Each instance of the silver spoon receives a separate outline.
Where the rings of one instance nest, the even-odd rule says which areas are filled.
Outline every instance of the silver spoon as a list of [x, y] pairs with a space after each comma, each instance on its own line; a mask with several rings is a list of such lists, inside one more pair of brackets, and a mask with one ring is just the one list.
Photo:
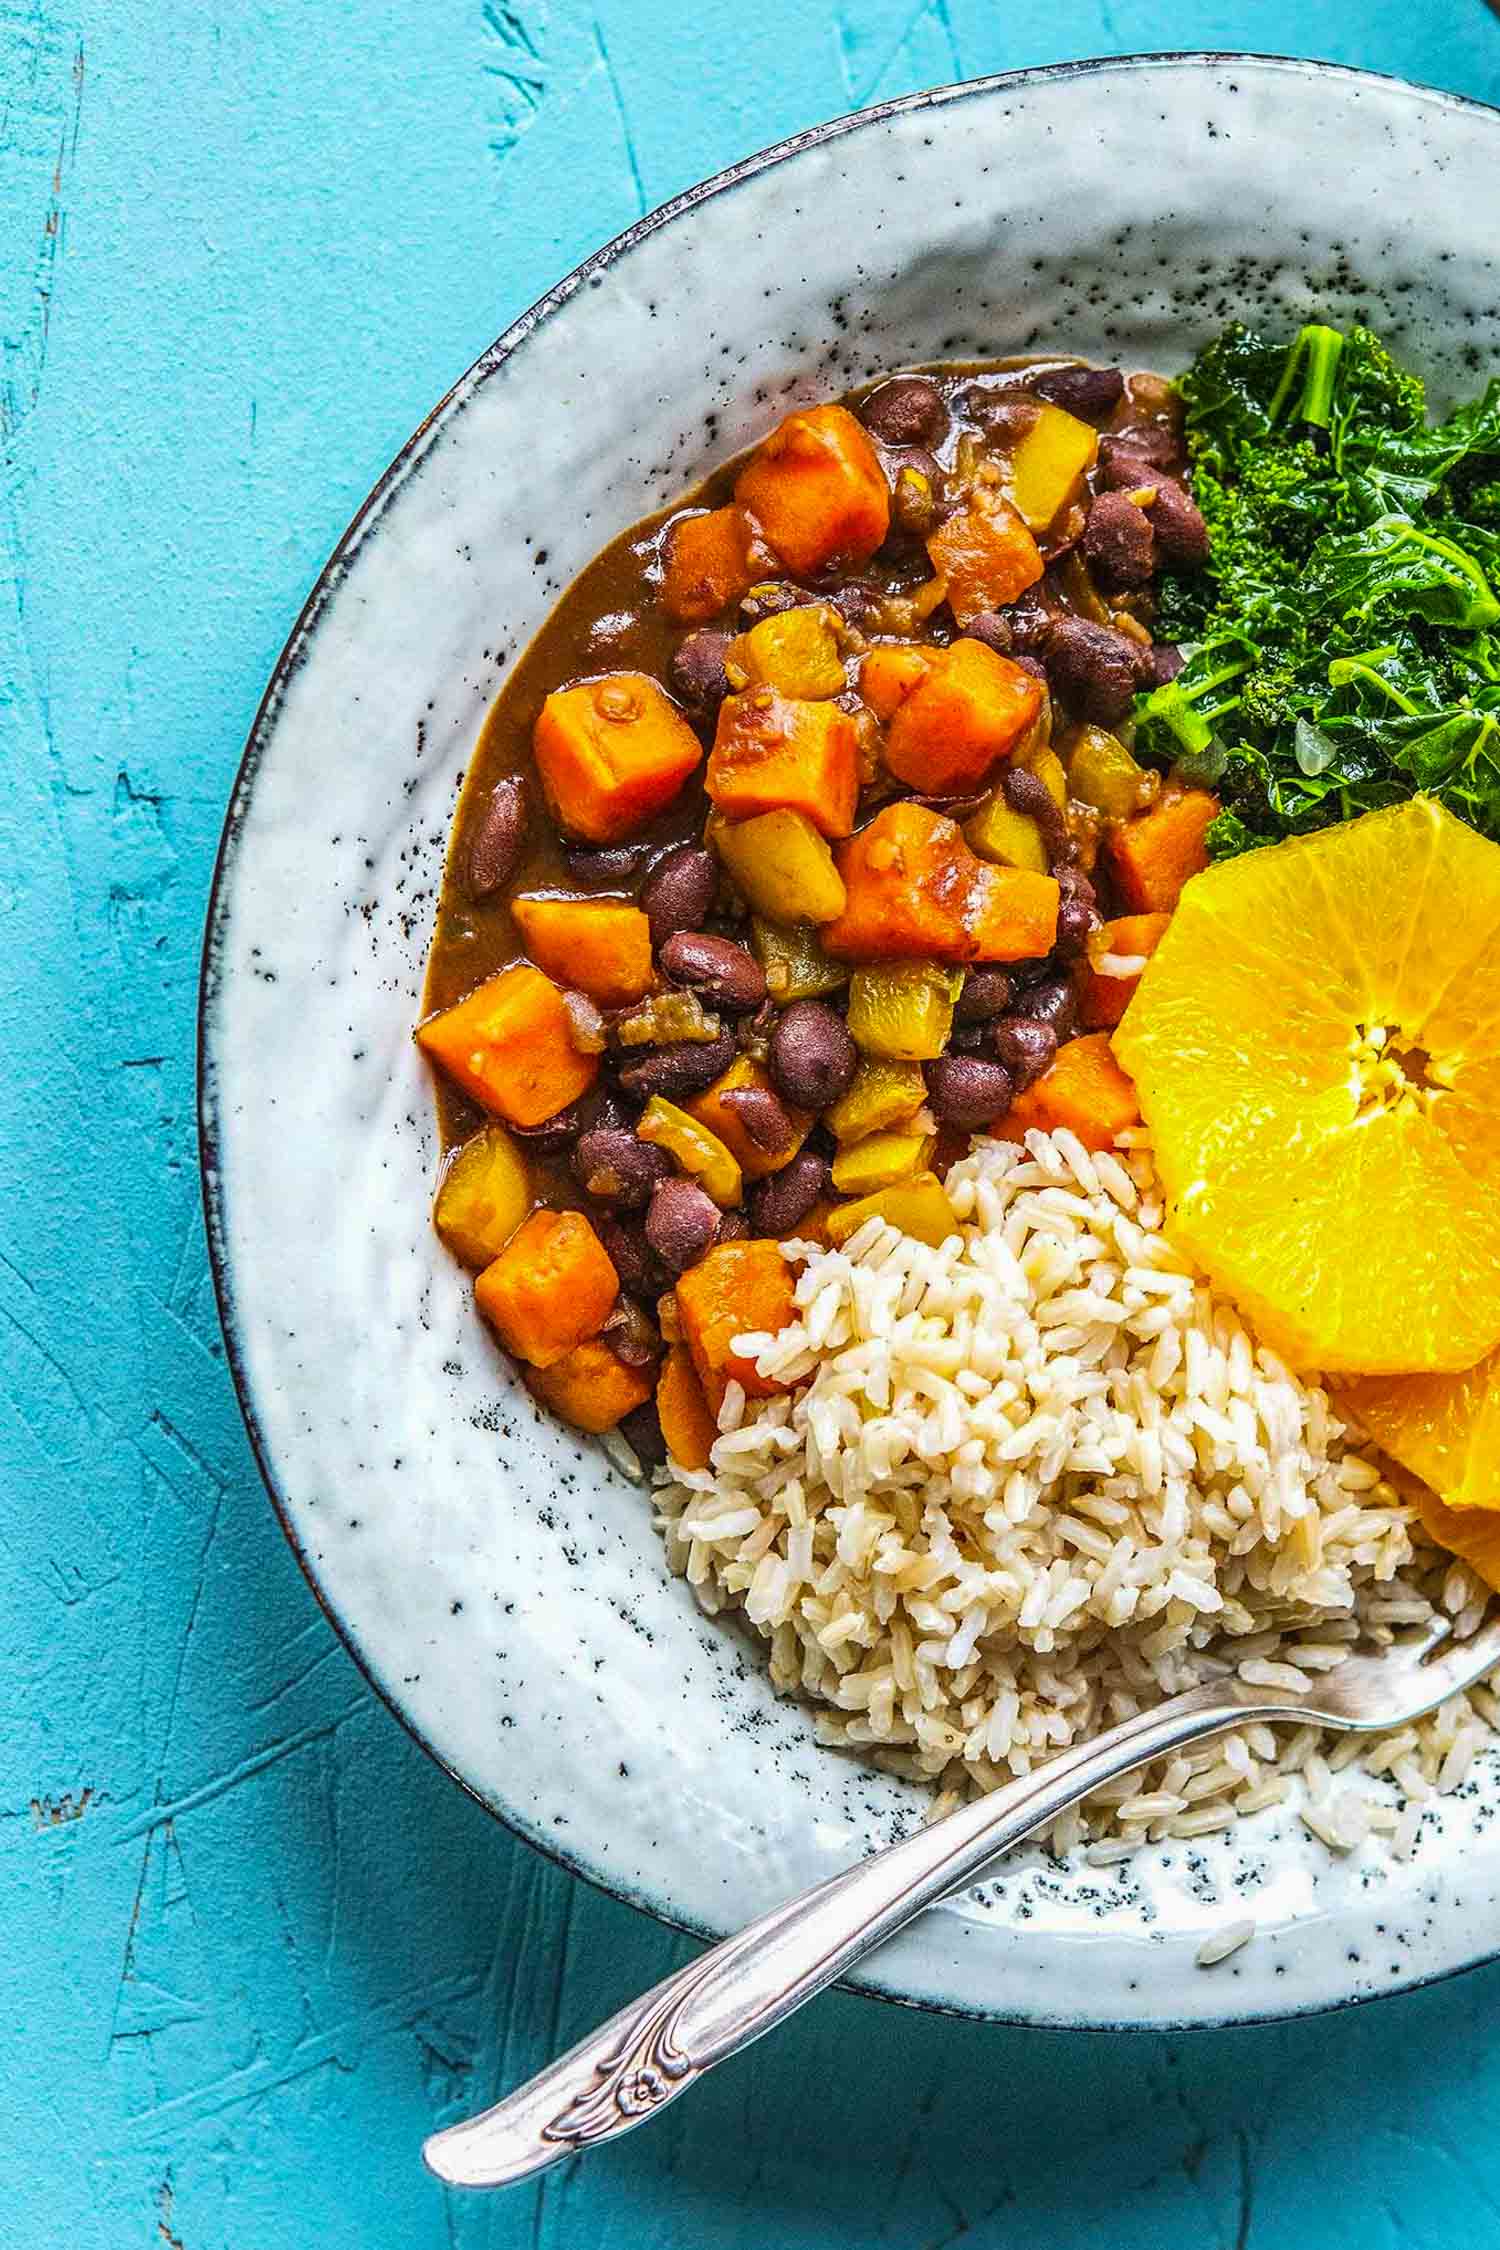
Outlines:
[[1500, 1618], [1493, 1618], [1472, 1638], [1454, 1645], [1445, 1621], [1419, 1639], [1374, 1656], [1354, 1656], [1299, 1694], [1248, 1688], [1231, 1677], [1207, 1682], [1059, 1755], [1039, 1771], [971, 1802], [772, 1911], [658, 1984], [501, 2102], [428, 2138], [422, 2153], [432, 2172], [449, 2184], [482, 2188], [515, 2182], [628, 2131], [659, 2112], [713, 2066], [764, 2034], [932, 1904], [971, 1883], [995, 1859], [1108, 1780], [1250, 1719], [1310, 1722], [1345, 1731], [1389, 1730], [1417, 1718], [1500, 1665]]

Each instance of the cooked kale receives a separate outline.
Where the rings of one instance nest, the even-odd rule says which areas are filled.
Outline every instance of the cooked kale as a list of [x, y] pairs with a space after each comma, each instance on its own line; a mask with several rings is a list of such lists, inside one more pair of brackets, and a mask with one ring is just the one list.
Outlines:
[[1288, 346], [1231, 326], [1180, 379], [1195, 494], [1212, 534], [1208, 569], [1165, 579], [1157, 631], [1183, 641], [1189, 662], [1176, 680], [1137, 700], [1138, 745], [1219, 791], [1225, 809], [1209, 837], [1221, 857], [1428, 791], [1493, 838], [1500, 830], [1500, 379], [1437, 425], [1427, 423], [1423, 387], [1370, 331], [1310, 325]]

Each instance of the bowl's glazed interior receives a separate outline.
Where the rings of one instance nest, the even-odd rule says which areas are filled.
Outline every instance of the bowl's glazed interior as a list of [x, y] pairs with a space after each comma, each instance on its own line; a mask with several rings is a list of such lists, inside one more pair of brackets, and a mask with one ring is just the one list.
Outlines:
[[[706, 1619], [664, 1570], [645, 1495], [533, 1406], [476, 1321], [465, 1276], [441, 1252], [427, 1221], [437, 1142], [425, 1072], [410, 1042], [446, 833], [470, 744], [508, 663], [560, 588], [608, 537], [766, 428], [785, 406], [901, 363], [1052, 348], [1173, 371], [1229, 316], [1287, 329], [1311, 315], [1368, 317], [1444, 396], [1473, 386], [1497, 329], [1491, 195], [1500, 140], [1493, 111], [1338, 70], [1237, 58], [1067, 67], [919, 99], [817, 131], [668, 207], [577, 274], [485, 356], [389, 471], [323, 577], [268, 693], [231, 812], [210, 931], [203, 996], [205, 1161], [213, 1245], [236, 1375], [269, 1481], [313, 1580], [376, 1683], [457, 1777], [536, 1842], [638, 1903], [696, 1930], [723, 1931], [919, 1817], [919, 1794], [817, 1746], [808, 1714], [773, 1699], [753, 1643]], [[1488, 1759], [1406, 1865], [1366, 1853], [1336, 1864], [1284, 1814], [1196, 1845], [1165, 1845], [1112, 1870], [1061, 1869], [1034, 1853], [978, 1894], [931, 1914], [868, 1968], [870, 1986], [927, 2004], [1051, 2022], [1180, 2022], [1288, 2012], [1391, 1988], [1476, 1958], [1500, 1878]], [[1212, 1977], [1193, 1967], [1205, 1932], [1252, 1913], [1261, 1934]]]

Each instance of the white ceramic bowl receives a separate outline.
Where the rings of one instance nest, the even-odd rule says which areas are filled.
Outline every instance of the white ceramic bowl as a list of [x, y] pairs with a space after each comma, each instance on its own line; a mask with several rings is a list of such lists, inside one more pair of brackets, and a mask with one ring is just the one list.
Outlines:
[[[206, 1195], [229, 1352], [266, 1478], [314, 1585], [375, 1685], [455, 1777], [535, 1843], [624, 1897], [698, 1932], [724, 1932], [916, 1818], [919, 1795], [816, 1745], [806, 1713], [771, 1696], [756, 1646], [705, 1620], [664, 1568], [644, 1495], [530, 1403], [475, 1318], [469, 1288], [428, 1227], [436, 1144], [429, 1087], [410, 1040], [447, 830], [471, 742], [507, 667], [554, 597], [606, 538], [766, 428], [786, 406], [903, 362], [1054, 347], [1173, 370], [1231, 314], [1286, 330], [1310, 315], [1368, 315], [1444, 396], [1472, 385], [1497, 329], [1493, 193], [1500, 143], [1493, 110], [1335, 68], [1245, 58], [1186, 57], [1063, 66], [913, 98], [814, 130], [683, 196], [598, 254], [502, 337], [407, 444], [341, 542], [288, 643], [250, 741], [226, 827], [204, 965], [202, 1102]], [[980, 1893], [930, 1914], [866, 1969], [869, 1987], [929, 2006], [1052, 2023], [1181, 2023], [1289, 2013], [1396, 1988], [1467, 1964], [1492, 1945], [1500, 1855], [1488, 1762], [1403, 1865], [1367, 1851], [1335, 1863], [1284, 1817], [1196, 1845], [1147, 1850], [1108, 1874], [1023, 1858]], [[1252, 1913], [1256, 1942], [1212, 1974], [1193, 1966], [1206, 1930]]]

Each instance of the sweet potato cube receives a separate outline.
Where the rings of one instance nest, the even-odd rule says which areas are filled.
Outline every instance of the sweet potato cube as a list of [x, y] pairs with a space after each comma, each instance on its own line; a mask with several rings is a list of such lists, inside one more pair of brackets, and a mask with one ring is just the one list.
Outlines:
[[790, 414], [756, 452], [736, 482], [736, 498], [751, 515], [768, 545], [795, 576], [805, 576], [834, 563], [847, 564], [864, 562], [885, 539], [889, 527], [890, 493], [877, 453], [862, 425], [842, 405], [826, 404]]
[[704, 783], [711, 799], [729, 819], [746, 819], [782, 807], [802, 812], [827, 839], [847, 836], [852, 826], [859, 790], [858, 736], [852, 716], [831, 702], [791, 700], [766, 687], [724, 699]]
[[766, 1397], [788, 1386], [759, 1374], [753, 1362], [733, 1351], [734, 1339], [752, 1333], [777, 1333], [791, 1321], [794, 1312], [792, 1275], [776, 1244], [763, 1239], [737, 1240], [718, 1245], [677, 1281], [676, 1300], [685, 1339], [711, 1409], [716, 1416], [730, 1379], [738, 1382], [749, 1396]]
[[1107, 1032], [1100, 1031], [1072, 1039], [1061, 1048], [1050, 1070], [1017, 1098], [1006, 1117], [991, 1128], [1000, 1137], [1019, 1141], [1028, 1129], [1071, 1130], [1088, 1149], [1096, 1150], [1112, 1148], [1119, 1133], [1141, 1122], [1133, 1084], [1115, 1061]]
[[923, 805], [902, 800], [886, 807], [835, 855], [848, 894], [844, 913], [821, 931], [825, 951], [836, 958], [862, 962], [911, 958], [958, 964], [973, 957], [968, 922], [977, 863], [955, 822]]
[[1033, 536], [1015, 509], [999, 493], [980, 487], [926, 540], [934, 571], [945, 580], [949, 605], [961, 628], [989, 609], [1005, 606], [1042, 577], [1044, 565]]
[[782, 1102], [791, 1124], [791, 1133], [777, 1146], [768, 1150], [752, 1137], [736, 1104], [724, 1097], [749, 1092], [775, 1095], [769, 1078], [762, 1066], [749, 1056], [740, 1056], [702, 1094], [686, 1104], [689, 1113], [728, 1148], [746, 1177], [757, 1180], [787, 1165], [797, 1153], [814, 1123], [809, 1115]]
[[524, 1379], [533, 1396], [571, 1426], [591, 1434], [601, 1434], [615, 1427], [628, 1414], [652, 1397], [652, 1372], [625, 1364], [601, 1336], [583, 1342], [547, 1367], [528, 1367]]
[[890, 721], [907, 698], [928, 674], [936, 654], [934, 650], [910, 643], [878, 643], [863, 657], [859, 677], [859, 692], [866, 705], [883, 721]]
[[701, 746], [691, 727], [657, 682], [642, 673], [620, 672], [549, 694], [535, 724], [533, 742], [538, 769], [549, 805], [562, 828], [592, 843], [614, 843], [629, 836], [672, 800], [703, 757]]
[[1109, 831], [1104, 853], [1122, 902], [1137, 913], [1172, 913], [1188, 880], [1209, 865], [1205, 834], [1221, 808], [1216, 797], [1206, 791], [1189, 791], [1162, 800], [1155, 808]]
[[454, 1005], [427, 1019], [415, 1034], [424, 1051], [473, 1099], [511, 1124], [524, 1128], [540, 1124], [588, 1091], [599, 1073], [599, 1056], [580, 1052], [573, 1043], [571, 1021], [557, 985], [539, 970], [523, 962], [496, 974]]
[[1086, 960], [1081, 964], [1078, 982], [1080, 1016], [1088, 1029], [1111, 1029], [1119, 1023], [1140, 982], [1141, 969], [1119, 974], [1117, 963], [1149, 960], [1171, 920], [1166, 913], [1146, 913], [1116, 919], [1101, 926], [1089, 939]]
[[477, 1306], [513, 1355], [535, 1367], [549, 1368], [599, 1332], [615, 1303], [619, 1287], [616, 1269], [588, 1220], [580, 1212], [545, 1210], [535, 1211], [475, 1282]]
[[884, 762], [898, 778], [928, 794], [960, 794], [981, 784], [997, 760], [1013, 753], [1033, 731], [1044, 704], [1045, 689], [1036, 676], [977, 640], [961, 638], [935, 654], [923, 678], [900, 703], [888, 725]]
[[719, 1433], [690, 1353], [685, 1345], [675, 1343], [669, 1350], [659, 1372], [656, 1390], [656, 1404], [663, 1437], [671, 1461], [679, 1468], [692, 1471], [709, 1467], [713, 1445]]
[[649, 921], [643, 911], [624, 900], [605, 898], [561, 898], [522, 896], [512, 899], [511, 910], [533, 962], [560, 981], [586, 993], [604, 1007], [620, 1007], [643, 997], [653, 983], [653, 968]]
[[664, 574], [661, 605], [670, 617], [681, 623], [703, 623], [738, 602], [764, 572], [767, 563], [743, 510], [731, 504], [714, 510], [678, 516], [668, 525], [664, 546]]
[[1030, 870], [977, 863], [970, 919], [971, 959], [981, 963], [1002, 963], [1040, 958], [1050, 952], [1056, 942], [1061, 890], [1056, 879]]

